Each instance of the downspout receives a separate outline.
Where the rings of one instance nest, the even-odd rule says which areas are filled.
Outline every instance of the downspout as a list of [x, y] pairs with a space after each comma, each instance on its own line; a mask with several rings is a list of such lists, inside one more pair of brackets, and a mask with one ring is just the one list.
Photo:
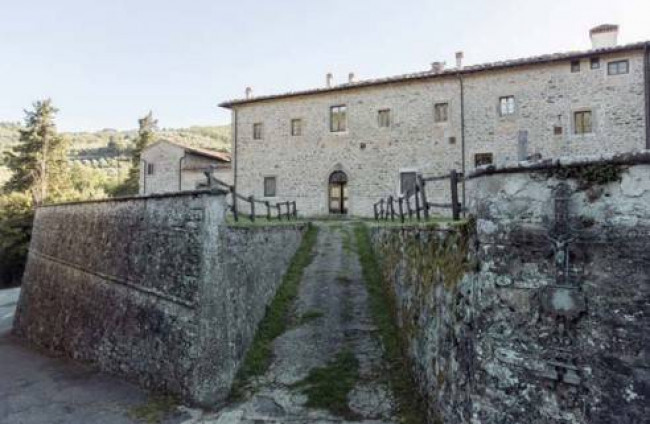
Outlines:
[[187, 152], [184, 152], [184, 154], [179, 160], [179, 177], [178, 182], [179, 186], [178, 187], [178, 191], [182, 191], [182, 167], [184, 159], [186, 158]]
[[238, 168], [237, 166], [238, 158], [237, 149], [238, 123], [238, 119], [237, 109], [233, 107], [233, 155], [230, 157], [234, 156], [233, 173], [234, 171], [233, 181], [233, 185], [236, 190], [237, 184], [237, 172]]
[[460, 104], [461, 126], [461, 170], [463, 177], [461, 184], [462, 202], [462, 210], [463, 216], [465, 216], [466, 200], [466, 194], [465, 181], [466, 175], [465, 158], [466, 154], [465, 143], [465, 128], [464, 93], [464, 82], [462, 73], [459, 70], [458, 76], [460, 87]]
[[646, 42], [643, 57], [643, 73], [645, 81], [645, 148], [650, 150], [650, 42]]

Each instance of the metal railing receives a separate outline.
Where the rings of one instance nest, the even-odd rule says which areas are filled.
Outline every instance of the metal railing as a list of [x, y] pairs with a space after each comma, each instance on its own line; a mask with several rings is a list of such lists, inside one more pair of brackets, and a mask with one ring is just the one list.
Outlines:
[[[452, 216], [453, 220], [459, 220], [463, 205], [459, 202], [458, 195], [458, 184], [463, 180], [463, 175], [452, 169], [448, 175], [429, 177], [424, 178], [421, 174], [417, 174], [414, 189], [396, 197], [392, 195], [381, 199], [373, 205], [375, 220], [389, 220], [394, 221], [397, 217], [403, 223], [407, 217], [412, 220], [414, 216], [418, 221], [422, 219], [429, 220], [431, 208], [450, 208], [452, 211]], [[426, 182], [442, 181], [448, 179], [450, 182], [450, 203], [435, 203], [427, 201], [426, 188]], [[395, 209], [396, 202], [398, 207], [397, 212]]]
[[[287, 220], [297, 219], [298, 213], [295, 201], [289, 201], [273, 203], [262, 200], [256, 200], [253, 195], [248, 196], [244, 196], [238, 193], [235, 186], [229, 184], [213, 176], [211, 171], [204, 172], [208, 180], [207, 187], [219, 187], [224, 188], [231, 194], [231, 202], [228, 206], [233, 215], [234, 220], [237, 222], [240, 216], [245, 216], [253, 222], [258, 218], [265, 218], [270, 221], [275, 218], [281, 221], [283, 218]], [[249, 204], [249, 213], [240, 213], [240, 209], [238, 203], [240, 201]], [[265, 208], [265, 214], [261, 215], [256, 215], [256, 205], [263, 205]]]

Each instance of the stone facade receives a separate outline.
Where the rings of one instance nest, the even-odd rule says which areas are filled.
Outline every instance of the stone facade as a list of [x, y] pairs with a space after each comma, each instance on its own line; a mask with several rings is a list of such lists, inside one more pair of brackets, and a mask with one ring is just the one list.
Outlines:
[[205, 151], [184, 146], [163, 140], [155, 143], [144, 149], [141, 156], [142, 160], [140, 168], [140, 188], [139, 193], [143, 195], [196, 190], [200, 184], [205, 184], [207, 180], [204, 172], [211, 167], [216, 167], [213, 173], [216, 178], [232, 185], [232, 169], [229, 162], [211, 155], [223, 155], [218, 152]]
[[41, 207], [37, 210], [28, 259], [14, 325], [14, 333], [46, 351], [93, 364], [105, 371], [123, 376], [146, 387], [178, 395], [188, 402], [214, 406], [226, 397], [237, 369], [293, 255], [301, 242], [304, 225], [249, 229], [225, 227], [225, 194], [216, 192], [189, 192], [185, 193]]
[[[446, 174], [452, 168], [461, 170], [461, 90], [457, 72], [448, 72], [423, 78], [412, 78], [377, 84], [342, 85], [342, 89], [314, 90], [310, 93], [238, 101], [224, 104], [233, 109], [233, 132], [236, 136], [232, 151], [236, 153], [236, 180], [239, 192], [262, 198], [264, 178], [271, 176], [277, 179], [277, 200], [297, 200], [299, 210], [308, 215], [328, 214], [328, 179], [334, 170], [343, 170], [348, 176], [349, 214], [367, 216], [372, 215], [372, 204], [383, 197], [400, 193], [400, 172], [414, 171], [428, 175]], [[546, 158], [567, 154], [586, 155], [642, 149], [645, 145], [643, 50], [639, 49], [611, 52], [596, 52], [580, 56], [580, 72], [572, 72], [571, 59], [504, 67], [497, 66], [463, 74], [466, 170], [474, 169], [476, 154], [491, 153], [495, 164], [517, 160], [520, 154], [527, 156], [537, 153]], [[347, 131], [330, 132], [330, 106], [345, 105], [347, 109]], [[586, 134], [575, 134], [573, 113], [585, 110], [592, 112], [593, 132]], [[431, 201], [449, 203], [447, 183], [429, 184]], [[629, 60], [629, 73], [608, 76], [608, 63], [617, 60]], [[448, 122], [435, 123], [433, 106], [437, 103], [449, 103]], [[501, 116], [499, 109], [500, 97], [514, 96], [514, 114]], [[390, 109], [389, 127], [378, 126], [378, 110]], [[291, 119], [301, 119], [301, 135], [291, 135]], [[253, 137], [253, 124], [262, 124], [261, 140]], [[599, 58], [599, 69], [591, 69], [591, 58]], [[526, 142], [520, 149], [520, 139]]]
[[650, 392], [649, 355], [650, 243], [650, 155], [644, 154], [637, 165], [585, 164], [534, 170], [503, 169], [471, 179], [470, 209], [476, 218], [474, 234], [465, 227], [432, 228], [375, 226], [371, 232], [375, 250], [380, 257], [387, 288], [395, 297], [397, 316], [417, 381], [430, 409], [430, 422], [491, 424], [502, 423], [578, 424], [637, 423], [648, 421]]

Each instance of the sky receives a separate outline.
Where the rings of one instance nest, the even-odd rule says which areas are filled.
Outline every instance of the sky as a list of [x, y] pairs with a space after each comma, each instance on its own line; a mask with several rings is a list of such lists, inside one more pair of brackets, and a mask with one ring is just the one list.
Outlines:
[[650, 0], [445, 0], [228, 0], [0, 0], [0, 121], [20, 121], [34, 100], [50, 97], [59, 109], [58, 128], [65, 131], [88, 131], [106, 128], [125, 129], [137, 127], [137, 119], [152, 110], [161, 127], [176, 128], [197, 125], [217, 125], [230, 123], [230, 112], [216, 106], [221, 101], [244, 96], [245, 87], [252, 86], [255, 95], [268, 94], [324, 86], [326, 72], [333, 72], [335, 82], [344, 82], [351, 71], [360, 79], [387, 76], [428, 69], [432, 61], [445, 61], [453, 67], [455, 51], [464, 50], [466, 65], [554, 52], [590, 48], [588, 29], [603, 23], [620, 24], [619, 43], [650, 40]]

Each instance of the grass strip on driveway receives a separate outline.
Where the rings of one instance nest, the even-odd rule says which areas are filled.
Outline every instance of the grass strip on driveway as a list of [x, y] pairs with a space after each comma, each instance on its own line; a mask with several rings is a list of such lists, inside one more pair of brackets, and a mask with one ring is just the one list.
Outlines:
[[231, 390], [231, 398], [237, 399], [242, 397], [244, 388], [248, 385], [252, 378], [263, 375], [268, 369], [272, 360], [272, 341], [282, 334], [289, 328], [291, 318], [290, 314], [293, 303], [297, 296], [300, 283], [304, 270], [312, 261], [314, 254], [313, 249], [317, 239], [318, 228], [310, 224], [304, 237], [287, 270], [273, 300], [267, 309], [265, 316], [260, 323], [254, 339], [237, 374]]
[[426, 413], [422, 399], [420, 395], [415, 388], [417, 387], [410, 371], [408, 359], [404, 356], [395, 315], [395, 303], [389, 287], [383, 282], [381, 270], [372, 249], [368, 227], [363, 224], [356, 224], [354, 230], [363, 275], [369, 294], [370, 308], [374, 321], [378, 328], [384, 350], [384, 354], [389, 366], [390, 385], [397, 400], [400, 423], [407, 424], [424, 424], [426, 420]]

